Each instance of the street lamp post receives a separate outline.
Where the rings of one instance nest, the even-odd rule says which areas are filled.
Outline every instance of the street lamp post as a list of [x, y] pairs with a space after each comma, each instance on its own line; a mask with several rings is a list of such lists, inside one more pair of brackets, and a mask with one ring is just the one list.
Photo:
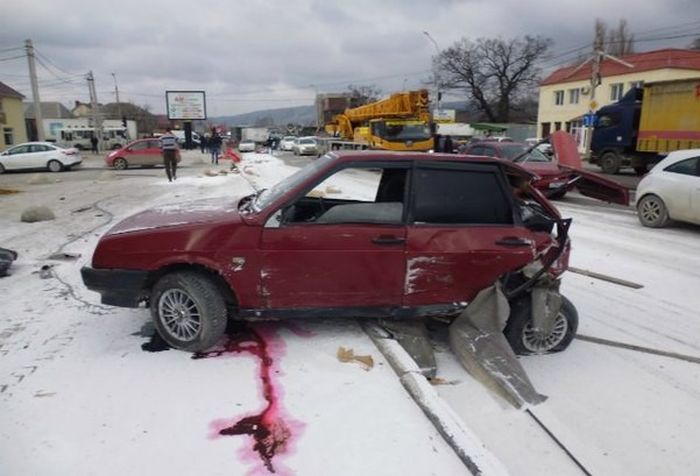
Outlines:
[[[433, 69], [435, 85], [436, 99], [436, 110], [440, 110], [440, 82], [439, 78], [438, 69], [434, 64]], [[423, 31], [423, 33], [433, 44], [435, 48], [436, 52], [436, 56], [439, 56], [440, 52], [439, 46], [435, 39], [432, 37], [428, 31]]]

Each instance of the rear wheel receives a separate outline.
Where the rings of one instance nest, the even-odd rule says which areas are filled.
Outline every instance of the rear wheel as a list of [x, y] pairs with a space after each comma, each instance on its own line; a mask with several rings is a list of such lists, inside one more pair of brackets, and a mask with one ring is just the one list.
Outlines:
[[127, 169], [128, 165], [126, 159], [119, 157], [120, 158], [116, 158], [113, 162], [113, 167], [118, 170], [123, 170]]
[[662, 199], [656, 195], [650, 194], [643, 197], [638, 203], [637, 207], [638, 217], [641, 224], [648, 227], [657, 228], [663, 227], [668, 223], [669, 217], [667, 209]]
[[648, 170], [646, 165], [642, 165], [640, 166], [635, 166], [634, 169], [635, 173], [639, 176], [642, 176], [647, 173]]
[[216, 285], [205, 276], [194, 272], [177, 272], [163, 276], [153, 287], [150, 304], [152, 319], [161, 337], [171, 346], [178, 349], [193, 352], [204, 351], [215, 345], [224, 334], [227, 321], [227, 312], [225, 302]]
[[618, 173], [621, 165], [621, 160], [617, 152], [612, 151], [608, 151], [603, 154], [600, 159], [599, 164], [602, 171], [607, 174], [614, 174]]
[[575, 307], [566, 297], [562, 296], [562, 304], [559, 312], [555, 318], [551, 332], [547, 335], [536, 332], [533, 326], [530, 296], [516, 300], [511, 305], [511, 313], [503, 333], [516, 354], [521, 355], [542, 354], [560, 352], [567, 348], [575, 336], [578, 325], [578, 314]]
[[61, 162], [57, 160], [52, 160], [48, 162], [47, 167], [49, 171], [56, 173], [56, 172], [60, 172], [63, 170], [63, 166]]

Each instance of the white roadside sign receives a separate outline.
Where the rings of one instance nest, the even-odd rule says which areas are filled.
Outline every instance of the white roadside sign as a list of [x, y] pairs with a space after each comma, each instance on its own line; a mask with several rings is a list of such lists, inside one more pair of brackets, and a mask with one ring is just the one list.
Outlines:
[[204, 120], [207, 118], [206, 111], [205, 91], [166, 91], [166, 107], [169, 120]]

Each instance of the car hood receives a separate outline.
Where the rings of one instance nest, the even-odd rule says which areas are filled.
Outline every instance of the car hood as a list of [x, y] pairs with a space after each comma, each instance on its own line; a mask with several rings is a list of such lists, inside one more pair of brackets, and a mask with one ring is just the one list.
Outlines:
[[127, 218], [116, 225], [108, 231], [108, 235], [122, 234], [169, 227], [180, 226], [198, 223], [207, 223], [240, 219], [237, 206], [239, 200], [232, 200], [228, 198], [217, 198], [179, 203], [148, 209]]

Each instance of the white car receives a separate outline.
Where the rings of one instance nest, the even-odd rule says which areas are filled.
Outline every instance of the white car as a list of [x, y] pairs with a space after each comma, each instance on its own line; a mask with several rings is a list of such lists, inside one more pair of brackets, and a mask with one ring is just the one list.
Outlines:
[[239, 143], [238, 148], [239, 152], [254, 152], [256, 148], [256, 145], [254, 141], [248, 140], [244, 140]]
[[296, 137], [294, 136], [286, 136], [281, 139], [279, 147], [281, 151], [291, 151], [293, 150], [293, 146], [296, 139]]
[[691, 149], [672, 152], [652, 169], [640, 182], [637, 188], [636, 206], [640, 222], [645, 226], [657, 228], [665, 226], [669, 220], [674, 220], [700, 224], [700, 149]]
[[66, 148], [54, 143], [46, 142], [28, 142], [11, 147], [0, 154], [0, 174], [5, 171], [27, 169], [46, 169], [52, 172], [59, 172], [77, 166], [82, 163], [82, 158], [78, 149], [74, 148]]
[[293, 145], [293, 149], [294, 155], [317, 155], [319, 150], [317, 140], [313, 137], [302, 137], [297, 139], [296, 139]]

